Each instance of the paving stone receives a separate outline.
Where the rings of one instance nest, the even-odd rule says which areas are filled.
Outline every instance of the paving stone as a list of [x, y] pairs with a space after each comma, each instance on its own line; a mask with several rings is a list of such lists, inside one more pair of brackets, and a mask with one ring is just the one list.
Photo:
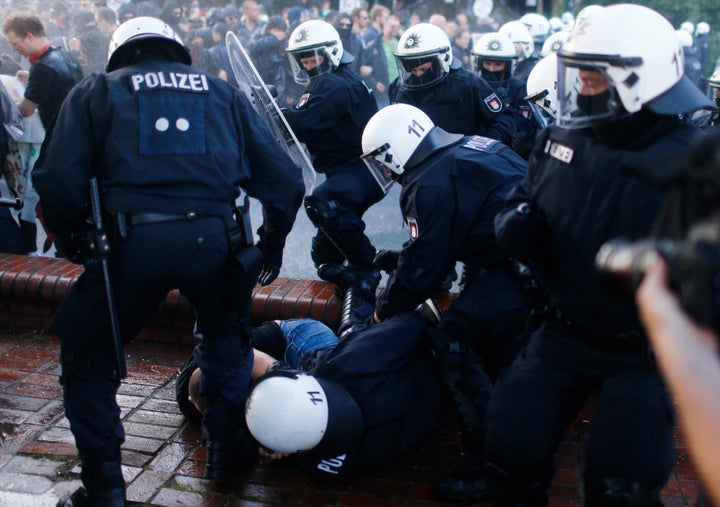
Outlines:
[[46, 385], [42, 385], [30, 384], [19, 382], [5, 389], [5, 393], [49, 399], [54, 399], [61, 395], [62, 391], [61, 386], [57, 385], [52, 386]]
[[185, 420], [184, 416], [178, 412], [174, 413], [163, 412], [159, 412], [141, 409], [136, 411], [126, 419], [127, 422], [164, 426], [168, 427], [179, 428]]
[[170, 438], [178, 429], [174, 427], [153, 425], [149, 424], [130, 422], [123, 422], [123, 426], [125, 430], [126, 435], [130, 435], [166, 440]]
[[174, 414], [180, 414], [179, 410], [178, 405], [174, 397], [172, 400], [156, 399], [151, 399], [144, 403], [142, 407], [145, 410], [161, 412], [166, 412]]
[[127, 487], [127, 497], [128, 501], [144, 503], [149, 501], [165, 484], [172, 476], [172, 472], [161, 472], [145, 470]]
[[178, 490], [170, 488], [163, 488], [153, 500], [151, 505], [163, 507], [188, 506], [217, 507], [222, 507], [226, 505], [226, 499], [219, 497], [212, 497], [208, 498], [201, 494], [195, 492]]
[[149, 464], [149, 469], [156, 471], [169, 472], [175, 471], [194, 448], [194, 446], [177, 443], [172, 443], [165, 446], [158, 452], [153, 460]]
[[77, 450], [74, 444], [55, 442], [50, 442], [36, 441], [30, 443], [22, 448], [21, 452], [25, 454], [50, 455], [63, 456], [68, 456], [72, 457], [77, 455]]
[[118, 394], [116, 397], [116, 401], [119, 407], [124, 408], [136, 408], [145, 401], [145, 397], [141, 396], [134, 396]]
[[141, 468], [147, 465], [154, 455], [148, 454], [143, 454], [143, 453], [121, 448], [122, 462], [125, 465]]
[[130, 435], [126, 435], [125, 442], [121, 445], [125, 449], [132, 450], [150, 454], [157, 452], [162, 447], [165, 442], [164, 440], [155, 439]]
[[68, 444], [75, 445], [75, 439], [72, 433], [69, 428], [53, 427], [48, 430], [41, 433], [38, 437], [39, 441], [55, 442], [59, 442]]
[[25, 422], [45, 426], [57, 421], [60, 421], [64, 413], [64, 408], [61, 400], [49, 400], [51, 401], [46, 401], [44, 405], [30, 417]]
[[3, 467], [3, 472], [28, 474], [37, 475], [53, 476], [57, 474], [58, 470], [64, 466], [66, 462], [60, 462], [41, 457], [34, 457], [23, 455], [17, 455]]
[[20, 396], [7, 393], [0, 395], [0, 406], [9, 409], [25, 410], [28, 411], [35, 412], [48, 403], [46, 399], [36, 397]]
[[27, 493], [40, 494], [49, 490], [53, 485], [52, 481], [45, 477], [22, 473], [8, 473], [3, 470], [0, 473], [0, 491], [24, 492]]

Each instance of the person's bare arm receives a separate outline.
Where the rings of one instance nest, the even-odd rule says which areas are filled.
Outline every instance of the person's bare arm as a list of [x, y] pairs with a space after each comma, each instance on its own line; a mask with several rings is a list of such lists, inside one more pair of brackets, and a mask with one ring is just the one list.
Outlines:
[[257, 379], [266, 373], [268, 367], [272, 364], [277, 361], [277, 360], [268, 354], [253, 348], [254, 357], [252, 370], [251, 375], [251, 380], [256, 380]]
[[34, 113], [37, 108], [37, 104], [23, 97], [21, 101], [17, 103], [18, 108], [23, 116], [26, 117], [30, 116]]
[[671, 392], [675, 397], [692, 456], [707, 490], [715, 503], [720, 503], [720, 359], [718, 355], [718, 335], [709, 329], [698, 325], [688, 317], [681, 307], [677, 297], [667, 286], [667, 267], [661, 260], [647, 271], [636, 296], [641, 317], [662, 373]]

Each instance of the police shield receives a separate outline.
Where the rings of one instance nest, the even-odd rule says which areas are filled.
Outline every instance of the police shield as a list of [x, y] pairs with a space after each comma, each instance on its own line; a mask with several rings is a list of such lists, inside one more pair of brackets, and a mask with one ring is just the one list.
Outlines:
[[304, 146], [300, 143], [283, 115], [265, 83], [255, 67], [245, 49], [233, 31], [226, 34], [226, 43], [231, 66], [239, 88], [245, 95], [254, 108], [266, 121], [277, 142], [303, 171], [303, 176], [307, 194], [311, 193], [315, 185], [316, 179], [316, 173]]

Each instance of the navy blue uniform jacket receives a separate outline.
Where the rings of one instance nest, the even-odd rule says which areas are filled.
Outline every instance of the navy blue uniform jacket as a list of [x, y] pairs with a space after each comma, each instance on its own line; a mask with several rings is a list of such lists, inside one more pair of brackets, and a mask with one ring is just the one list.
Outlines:
[[[147, 61], [106, 74], [95, 74], [86, 78], [71, 91], [63, 105], [54, 128], [48, 135], [33, 175], [34, 183], [43, 197], [44, 216], [50, 229], [59, 235], [73, 233], [89, 214], [87, 180], [96, 175], [101, 183], [104, 209], [109, 212], [141, 212], [225, 214], [239, 194], [238, 185], [263, 203], [265, 222], [260, 231], [261, 239], [268, 249], [280, 250], [292, 225], [304, 191], [301, 171], [275, 143], [266, 125], [240, 92], [221, 80], [180, 63], [161, 61]], [[279, 188], [278, 181], [287, 183]]]
[[404, 246], [400, 255], [398, 267], [390, 277], [377, 302], [376, 310], [380, 318], [413, 309], [435, 292], [458, 260], [477, 267], [492, 267], [506, 260], [496, 240], [493, 223], [495, 215], [500, 211], [510, 190], [521, 182], [526, 173], [527, 163], [508, 147], [497, 141], [479, 136], [465, 136], [456, 144], [437, 152], [418, 166], [407, 169], [399, 181], [403, 186], [400, 198], [401, 210], [410, 230], [410, 240]]

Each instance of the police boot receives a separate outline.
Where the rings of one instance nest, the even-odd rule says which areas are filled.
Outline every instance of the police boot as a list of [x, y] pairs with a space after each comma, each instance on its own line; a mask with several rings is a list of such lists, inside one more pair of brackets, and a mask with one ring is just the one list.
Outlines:
[[365, 266], [360, 266], [352, 265], [350, 266], [354, 273], [355, 280], [351, 288], [355, 290], [360, 296], [369, 300], [375, 301], [376, 293], [377, 288], [381, 279], [380, 271], [371, 265]]
[[119, 444], [115, 443], [118, 447], [113, 450], [110, 457], [100, 457], [96, 455], [87, 455], [81, 452], [81, 477], [84, 487], [80, 488], [70, 495], [58, 501], [56, 507], [123, 507], [127, 505], [125, 497], [125, 483], [122, 475]]
[[208, 401], [208, 405], [203, 418], [203, 432], [207, 442], [207, 452], [205, 474], [205, 479], [216, 480], [223, 480], [228, 478], [238, 469], [253, 464], [257, 455], [257, 445], [249, 433], [244, 422], [244, 416], [242, 408], [234, 405], [222, 396], [218, 396]]

